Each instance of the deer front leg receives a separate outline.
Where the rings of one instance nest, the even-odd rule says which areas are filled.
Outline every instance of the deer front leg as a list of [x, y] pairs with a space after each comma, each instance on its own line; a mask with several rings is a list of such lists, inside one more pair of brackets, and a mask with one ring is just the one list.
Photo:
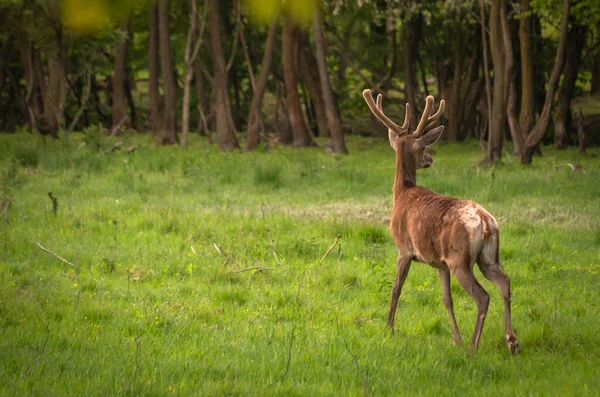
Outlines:
[[388, 325], [393, 333], [394, 329], [394, 323], [395, 315], [397, 308], [397, 304], [401, 293], [402, 287], [405, 281], [409, 271], [412, 259], [412, 257], [408, 256], [403, 256], [401, 253], [398, 258], [397, 265], [397, 272], [394, 284], [392, 291], [392, 297], [390, 305], [389, 315], [388, 320]]
[[453, 343], [456, 344], [462, 343], [462, 339], [457, 325], [453, 308], [453, 301], [451, 293], [450, 284], [450, 274], [449, 270], [444, 270], [440, 269], [439, 271], [440, 279], [442, 287], [443, 299], [444, 304], [446, 307], [451, 321], [452, 331], [452, 335]]

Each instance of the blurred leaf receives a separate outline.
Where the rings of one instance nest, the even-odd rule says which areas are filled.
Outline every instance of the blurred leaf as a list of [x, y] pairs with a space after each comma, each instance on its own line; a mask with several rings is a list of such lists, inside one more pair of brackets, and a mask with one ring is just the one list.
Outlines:
[[108, 28], [111, 22], [110, 13], [110, 8], [107, 1], [100, 0], [63, 0], [63, 24], [69, 29], [83, 33], [87, 33]]
[[311, 21], [314, 9], [317, 5], [317, 0], [274, 0], [270, 1], [258, 0], [243, 0], [247, 9], [252, 17], [258, 21], [264, 23], [269, 23], [272, 19], [276, 12], [281, 11], [292, 15], [300, 23], [307, 23]]

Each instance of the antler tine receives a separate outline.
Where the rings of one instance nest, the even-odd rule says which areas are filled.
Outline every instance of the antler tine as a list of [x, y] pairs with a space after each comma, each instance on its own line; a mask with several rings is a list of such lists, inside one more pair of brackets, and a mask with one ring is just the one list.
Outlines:
[[434, 104], [434, 100], [433, 96], [428, 96], [426, 99], [426, 105], [422, 115], [421, 119], [417, 128], [413, 133], [413, 137], [418, 138], [425, 132], [431, 129], [435, 124], [439, 118], [443, 113], [445, 109], [445, 101], [441, 100], [438, 110], [434, 115], [430, 115], [433, 111]]
[[[405, 109], [405, 117], [403, 125], [400, 127], [403, 131], [408, 129], [409, 117], [409, 107], [410, 109], [409, 103], [407, 103]], [[382, 98], [383, 98], [382, 94], [379, 94], [377, 98], [377, 108], [382, 112], [383, 112], [382, 105]]]
[[377, 100], [377, 105], [373, 99], [372, 93], [370, 89], [365, 89], [363, 92], [363, 96], [369, 108], [374, 115], [387, 127], [391, 130], [399, 135], [407, 134], [407, 130], [404, 125], [401, 127], [396, 124], [391, 120], [383, 113], [382, 106], [382, 96], [383, 95], [379, 94]]
[[431, 112], [433, 105], [434, 100], [433, 96], [427, 96], [426, 101], [425, 107], [422, 114], [419, 124], [418, 124], [416, 129], [412, 134], [414, 138], [419, 138], [422, 134], [424, 131], [425, 125]]

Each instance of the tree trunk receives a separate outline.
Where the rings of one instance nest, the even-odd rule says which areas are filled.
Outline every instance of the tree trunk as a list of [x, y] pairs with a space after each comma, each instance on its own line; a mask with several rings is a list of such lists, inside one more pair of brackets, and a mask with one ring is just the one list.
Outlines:
[[33, 70], [39, 90], [39, 101], [41, 102], [41, 106], [36, 107], [39, 113], [36, 116], [36, 123], [38, 131], [44, 135], [49, 135], [55, 138], [58, 137], [59, 124], [55, 110], [52, 93], [49, 88], [46, 78], [39, 48], [32, 48], [32, 60]]
[[149, 51], [148, 58], [149, 64], [148, 68], [149, 72], [148, 98], [152, 131], [157, 137], [161, 129], [162, 121], [160, 109], [161, 107], [161, 99], [159, 91], [160, 68], [159, 59], [159, 29], [158, 4], [153, 4], [150, 9], [149, 32]]
[[566, 51], [566, 56], [564, 68], [564, 76], [561, 88], [558, 95], [557, 110], [554, 122], [555, 130], [554, 145], [559, 149], [565, 149], [568, 144], [568, 135], [572, 128], [572, 120], [570, 106], [578, 74], [581, 61], [582, 50], [585, 45], [587, 30], [586, 26], [579, 24], [571, 15], [571, 28], [567, 34], [567, 41], [569, 45]]
[[[115, 54], [114, 71], [112, 79], [112, 128], [120, 124], [124, 118], [128, 117], [127, 106], [126, 84], [127, 64], [127, 39], [126, 37], [116, 45]], [[120, 28], [124, 35], [128, 35], [129, 19], [128, 17], [121, 21]]]
[[583, 154], [584, 154], [586, 150], [585, 139], [585, 135], [583, 121], [583, 117], [582, 110], [580, 107], [578, 120], [577, 122], [578, 144], [578, 153]]
[[298, 40], [297, 27], [291, 16], [288, 15], [284, 24], [282, 42], [284, 78], [286, 103], [293, 136], [293, 146], [298, 147], [317, 146], [309, 134], [304, 122], [299, 98], [297, 76], [298, 71], [297, 67], [298, 49], [297, 44]]
[[228, 74], [225, 62], [221, 41], [221, 24], [219, 8], [220, 0], [210, 0], [210, 13], [209, 18], [210, 26], [211, 46], [214, 74], [214, 80], [213, 93], [216, 121], [217, 139], [219, 146], [222, 151], [231, 151], [239, 147], [235, 131], [232, 124], [229, 96]]
[[159, 41], [162, 77], [165, 100], [162, 121], [162, 129], [157, 139], [158, 144], [165, 145], [178, 143], [177, 130], [177, 100], [175, 74], [173, 67], [171, 49], [169, 26], [169, 4], [168, 0], [162, 0], [158, 3], [159, 11]]
[[600, 95], [600, 51], [598, 51], [595, 56], [593, 60], [592, 71], [591, 76], [591, 95]]
[[64, 105], [68, 88], [66, 79], [68, 51], [66, 44], [62, 27], [54, 27], [55, 47], [47, 53], [48, 61], [48, 99], [49, 111], [53, 113], [57, 124], [57, 129], [64, 125]]
[[[487, 113], [487, 117], [482, 120], [483, 129], [479, 136], [480, 142], [480, 149], [485, 147], [485, 131], [487, 125], [488, 133], [488, 140], [492, 133], [491, 129], [492, 127], [491, 121], [492, 117], [492, 104], [491, 93], [490, 74], [488, 58], [488, 53], [486, 35], [485, 17], [484, 0], [480, 0], [480, 14], [481, 28], [480, 28], [482, 43], [483, 65], [483, 73], [485, 81], [486, 100], [485, 105]], [[485, 116], [482, 112], [482, 118]]]
[[319, 137], [330, 137], [330, 133], [328, 128], [327, 119], [321, 86], [317, 61], [314, 54], [311, 49], [308, 34], [303, 34], [301, 39], [300, 60], [300, 67], [303, 79], [305, 82], [313, 104], [318, 133]]
[[501, 22], [501, 12], [506, 7], [505, 0], [492, 0], [490, 15], [490, 43], [494, 68], [494, 76], [493, 97], [491, 127], [488, 141], [487, 162], [495, 162], [501, 160], [502, 148], [505, 128], [506, 116], [506, 100], [505, 77], [505, 58], [504, 43]]
[[[190, 108], [191, 85], [194, 74], [194, 62], [197, 56], [203, 39], [204, 31], [204, 17], [202, 20], [201, 26], [197, 29], [198, 12], [196, 2], [196, 0], [190, 0], [190, 21], [184, 54], [184, 88], [182, 116], [182, 145], [187, 149], [188, 143]], [[201, 84], [201, 75], [196, 76]]]
[[330, 148], [334, 153], [341, 153], [346, 154], [348, 153], [344, 140], [341, 120], [338, 112], [330, 82], [327, 68], [324, 36], [322, 28], [321, 13], [317, 6], [314, 16], [314, 32], [315, 36], [317, 60], [318, 64], [321, 87], [327, 120], [328, 129], [332, 138]]
[[547, 128], [549, 122], [552, 104], [554, 100], [556, 88], [560, 78], [564, 64], [568, 25], [568, 19], [571, 6], [571, 0], [564, 0], [563, 16], [561, 24], [560, 37], [557, 49], [556, 56], [550, 79], [548, 84], [548, 88], [543, 108], [541, 112], [540, 117], [527, 137], [524, 149], [521, 155], [521, 164], [526, 165], [531, 164], [533, 155]]
[[523, 149], [523, 137], [520, 128], [517, 113], [515, 79], [515, 66], [513, 49], [512, 45], [512, 41], [506, 7], [501, 10], [501, 20], [505, 53], [505, 73], [504, 78], [507, 91], [507, 115], [511, 136], [513, 143], [513, 156], [519, 157]]
[[291, 145], [293, 142], [293, 136], [292, 129], [289, 117], [290, 112], [289, 111], [286, 103], [283, 84], [280, 82], [278, 82], [276, 95], [277, 99], [275, 117], [276, 124], [279, 130], [279, 140], [282, 144], [287, 145]]
[[197, 56], [194, 60], [194, 65], [193, 63], [195, 78], [195, 83], [198, 100], [199, 123], [198, 130], [206, 135], [209, 143], [213, 144], [211, 136], [207, 111], [208, 105], [207, 107], [206, 94], [204, 84], [204, 78], [203, 76], [205, 68], [201, 57]]
[[406, 101], [410, 104], [409, 111], [409, 130], [416, 125], [417, 117], [417, 105], [416, 92], [417, 90], [416, 75], [414, 68], [416, 57], [416, 53], [418, 50], [418, 44], [419, 38], [417, 34], [417, 29], [416, 22], [413, 18], [405, 20], [404, 28], [405, 43], [404, 54], [405, 87], [406, 97]]
[[521, 0], [521, 12], [522, 14], [519, 25], [519, 35], [521, 59], [521, 104], [519, 118], [519, 127], [522, 139], [526, 139], [526, 134], [530, 131], [535, 121], [534, 99], [535, 95], [534, 83], [535, 79], [534, 74], [533, 47], [533, 19], [531, 15], [530, 0]]
[[134, 87], [132, 81], [131, 76], [128, 70], [126, 70], [125, 89], [125, 93], [129, 109], [130, 123], [130, 128], [137, 129], [137, 115], [135, 103], [133, 97], [133, 91]]
[[460, 117], [459, 113], [462, 106], [463, 106], [462, 102], [463, 98], [460, 98], [460, 91], [462, 80], [464, 57], [463, 31], [462, 26], [458, 26], [456, 30], [455, 43], [454, 75], [452, 83], [451, 98], [449, 98], [448, 129], [447, 136], [449, 142], [456, 142], [462, 137], [459, 137], [460, 121]]
[[277, 32], [279, 25], [279, 15], [277, 12], [272, 21], [266, 41], [264, 55], [261, 63], [260, 74], [254, 88], [252, 99], [248, 116], [247, 127], [247, 137], [245, 149], [247, 151], [254, 150], [260, 141], [260, 133], [259, 133], [262, 117], [261, 108], [265, 90], [270, 73], [274, 49], [277, 36]]
[[464, 80], [461, 85], [459, 94], [464, 106], [459, 109], [459, 115], [458, 119], [461, 127], [458, 135], [459, 139], [463, 139], [479, 136], [476, 120], [476, 112], [466, 110], [471, 109], [476, 109], [478, 103], [483, 92], [484, 84], [484, 79], [478, 77], [480, 68], [481, 54], [481, 47], [479, 43], [481, 39], [479, 30], [475, 29], [470, 43], [472, 47], [471, 50], [471, 56], [467, 64], [463, 65], [463, 69], [467, 71]]

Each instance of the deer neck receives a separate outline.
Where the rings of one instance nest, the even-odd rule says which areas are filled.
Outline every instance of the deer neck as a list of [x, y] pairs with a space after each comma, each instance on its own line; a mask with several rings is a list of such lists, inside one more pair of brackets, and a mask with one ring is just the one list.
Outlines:
[[394, 203], [399, 195], [401, 193], [405, 190], [416, 186], [416, 171], [417, 169], [416, 160], [412, 154], [407, 151], [406, 142], [400, 142], [400, 146], [396, 152], [396, 172], [393, 190]]

